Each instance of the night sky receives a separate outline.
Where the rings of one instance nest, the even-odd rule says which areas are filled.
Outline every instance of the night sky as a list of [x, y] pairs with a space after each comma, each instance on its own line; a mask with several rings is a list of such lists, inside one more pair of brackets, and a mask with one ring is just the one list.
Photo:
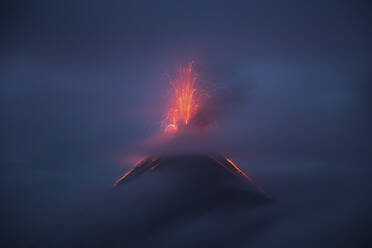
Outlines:
[[[218, 1], [72, 1], [19, 1], [2, 1], [0, 9], [0, 170], [1, 198], [0, 247], [179, 247], [207, 247], [279, 247], [366, 247], [371, 245], [372, 215], [370, 208], [372, 197], [370, 140], [372, 88], [371, 12], [368, 1]], [[177, 182], [163, 184], [167, 179], [154, 178], [140, 181], [120, 196], [112, 196], [112, 184], [133, 165], [122, 158], [139, 142], [159, 132], [167, 101], [168, 77], [177, 67], [193, 60], [201, 79], [215, 95], [226, 96], [220, 103], [226, 111], [217, 120], [223, 135], [211, 138], [214, 148], [235, 158], [241, 167], [275, 197], [276, 202], [267, 207], [228, 214], [214, 211], [198, 217], [185, 220], [156, 232], [150, 229], [137, 236], [130, 233], [139, 225], [148, 227], [147, 220], [167, 205], [166, 190], [177, 190]], [[253, 224], [236, 239], [229, 231], [238, 229], [244, 224]], [[113, 225], [120, 234], [108, 235], [102, 230]]]

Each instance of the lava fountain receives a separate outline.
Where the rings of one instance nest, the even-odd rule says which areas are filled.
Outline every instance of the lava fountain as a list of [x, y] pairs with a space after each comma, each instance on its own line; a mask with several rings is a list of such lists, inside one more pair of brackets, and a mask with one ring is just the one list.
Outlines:
[[193, 63], [189, 63], [187, 66], [179, 68], [178, 72], [175, 78], [171, 80], [170, 85], [171, 83], [172, 88], [170, 105], [163, 123], [165, 127], [165, 132], [176, 132], [181, 128], [189, 125], [191, 119], [195, 116], [198, 111], [202, 94], [201, 95], [201, 90], [197, 88], [197, 80], [198, 78], [193, 67]]

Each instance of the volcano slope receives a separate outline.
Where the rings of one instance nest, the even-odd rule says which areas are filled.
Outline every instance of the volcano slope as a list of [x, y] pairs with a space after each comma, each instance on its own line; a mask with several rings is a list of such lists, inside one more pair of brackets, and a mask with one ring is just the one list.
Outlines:
[[228, 158], [221, 156], [193, 155], [185, 155], [181, 156], [171, 156], [149, 157], [140, 162], [138, 165], [128, 172], [115, 183], [116, 188], [124, 187], [143, 175], [150, 176], [153, 174], [166, 174], [175, 179], [176, 185], [173, 186], [182, 185], [178, 189], [189, 195], [192, 195], [195, 200], [208, 206], [230, 205], [232, 206], [247, 205], [258, 205], [271, 202], [272, 198], [245, 173]]

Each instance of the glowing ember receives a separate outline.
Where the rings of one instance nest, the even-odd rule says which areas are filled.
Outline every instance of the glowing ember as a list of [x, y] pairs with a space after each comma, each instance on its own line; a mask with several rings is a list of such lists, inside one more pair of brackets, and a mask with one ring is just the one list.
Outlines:
[[182, 127], [184, 127], [188, 125], [190, 121], [195, 115], [199, 109], [200, 99], [201, 94], [197, 87], [196, 81], [198, 77], [194, 70], [192, 62], [186, 66], [179, 69], [177, 73], [175, 78], [171, 80], [172, 90], [171, 95], [172, 93], [170, 106], [163, 123], [165, 127], [165, 132], [173, 132], [178, 131]]

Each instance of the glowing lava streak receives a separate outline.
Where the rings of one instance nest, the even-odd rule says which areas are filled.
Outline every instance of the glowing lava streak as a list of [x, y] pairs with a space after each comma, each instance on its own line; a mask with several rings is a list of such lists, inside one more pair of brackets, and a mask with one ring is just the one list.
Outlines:
[[227, 157], [224, 158], [236, 169], [236, 171], [245, 178], [252, 182], [254, 181], [249, 178], [251, 177], [247, 177], [249, 176], [237, 166], [232, 160]]
[[226, 161], [228, 161], [235, 169], [239, 174], [245, 178], [255, 186], [258, 187], [256, 188], [268, 197], [268, 198], [272, 199], [272, 198], [268, 193], [264, 191], [262, 187], [255, 183], [252, 178], [251, 178], [241, 169], [229, 158], [227, 157], [225, 157]]
[[199, 106], [200, 96], [200, 92], [198, 91], [196, 83], [197, 79], [197, 75], [194, 70], [192, 61], [186, 66], [179, 69], [177, 73], [175, 78], [171, 80], [170, 84], [172, 85], [171, 100], [170, 106], [165, 118], [163, 122], [165, 127], [165, 132], [173, 132], [177, 131], [182, 127], [187, 126], [198, 110]]

